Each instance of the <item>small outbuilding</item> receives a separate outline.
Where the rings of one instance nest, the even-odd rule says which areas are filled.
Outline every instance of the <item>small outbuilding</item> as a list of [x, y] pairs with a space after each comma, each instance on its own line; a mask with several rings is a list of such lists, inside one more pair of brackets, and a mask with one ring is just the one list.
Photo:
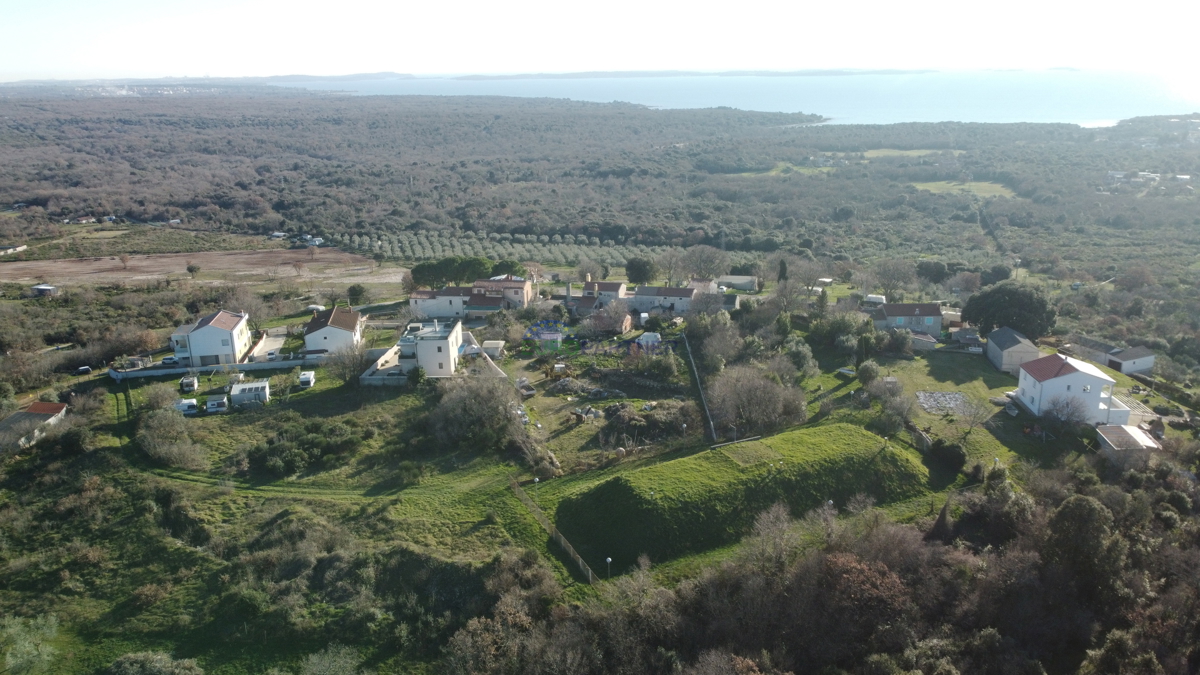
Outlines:
[[504, 353], [505, 341], [501, 340], [485, 340], [482, 344], [482, 351], [488, 356], [494, 359], [501, 358]]
[[634, 341], [642, 348], [648, 348], [656, 346], [661, 343], [661, 335], [656, 332], [645, 332]]
[[59, 294], [59, 288], [49, 284], [39, 284], [32, 287], [32, 289], [37, 296], [55, 296]]
[[923, 333], [918, 333], [914, 332], [911, 336], [911, 348], [915, 351], [930, 351], [936, 349], [938, 344], [938, 340], [930, 335]]
[[755, 276], [733, 275], [725, 275], [717, 278], [716, 283], [727, 288], [753, 292], [758, 290], [758, 278]]
[[206, 403], [206, 413], [223, 413], [228, 411], [228, 397], [223, 395], [209, 397]]
[[1032, 342], [1022, 334], [1006, 326], [992, 331], [987, 337], [988, 341], [986, 352], [988, 360], [999, 370], [1018, 377], [1021, 364], [1041, 358], [1041, 352]]
[[270, 401], [270, 389], [269, 382], [265, 380], [242, 383], [233, 385], [230, 390], [230, 405], [239, 406], [256, 403], [265, 404]]
[[1123, 469], [1138, 468], [1147, 464], [1151, 452], [1161, 448], [1160, 444], [1147, 432], [1135, 426], [1125, 425], [1101, 425], [1096, 428], [1097, 438], [1101, 452], [1110, 462]]

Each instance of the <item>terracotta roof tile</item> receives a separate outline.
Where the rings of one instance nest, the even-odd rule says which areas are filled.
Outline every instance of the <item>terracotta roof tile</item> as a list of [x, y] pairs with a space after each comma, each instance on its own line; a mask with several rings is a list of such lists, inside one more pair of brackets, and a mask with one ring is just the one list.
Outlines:
[[1028, 373], [1032, 377], [1040, 382], [1071, 374], [1079, 371], [1066, 356], [1053, 354], [1021, 364], [1020, 368]]
[[67, 408], [67, 404], [60, 403], [34, 402], [24, 411], [28, 413], [50, 415], [57, 415]]
[[362, 317], [361, 313], [348, 308], [334, 306], [336, 307], [318, 313], [305, 327], [305, 336], [330, 326], [351, 332], [355, 331]]

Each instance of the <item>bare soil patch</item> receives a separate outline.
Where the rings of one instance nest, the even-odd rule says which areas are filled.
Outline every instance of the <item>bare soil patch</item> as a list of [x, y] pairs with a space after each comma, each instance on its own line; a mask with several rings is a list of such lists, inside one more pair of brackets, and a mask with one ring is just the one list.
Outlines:
[[167, 277], [186, 277], [188, 264], [198, 264], [205, 275], [224, 272], [239, 276], [262, 276], [275, 269], [282, 275], [294, 275], [293, 262], [303, 263], [307, 274], [313, 276], [352, 276], [344, 273], [352, 270], [360, 275], [374, 268], [374, 262], [367, 258], [326, 247], [312, 260], [305, 249], [271, 249], [248, 251], [222, 251], [131, 256], [126, 269], [117, 257], [103, 257], [4, 262], [0, 264], [0, 281], [27, 281], [44, 280], [48, 283], [66, 285], [110, 283], [117, 281], [141, 281]]

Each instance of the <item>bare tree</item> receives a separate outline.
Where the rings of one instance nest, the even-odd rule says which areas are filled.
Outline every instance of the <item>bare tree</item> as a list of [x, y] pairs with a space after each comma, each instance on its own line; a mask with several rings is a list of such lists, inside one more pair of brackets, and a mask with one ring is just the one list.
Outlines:
[[127, 269], [129, 262], [131, 258], [128, 254], [121, 254], [118, 258], [121, 263], [123, 269]]
[[145, 388], [142, 392], [145, 402], [146, 408], [150, 410], [156, 410], [166, 408], [172, 405], [179, 397], [176, 388], [169, 383], [161, 382]]
[[697, 278], [714, 279], [728, 272], [731, 266], [730, 256], [724, 251], [708, 245], [697, 245], [688, 249], [684, 255], [684, 265], [688, 273]]
[[599, 281], [603, 278], [604, 270], [603, 266], [595, 261], [588, 258], [581, 258], [576, 268], [576, 275], [578, 280], [582, 282], [591, 281]]
[[890, 300], [892, 295], [897, 291], [912, 283], [916, 279], [915, 264], [910, 260], [894, 258], [888, 258], [877, 261], [871, 268], [871, 272], [879, 289]]
[[364, 373], [371, 364], [364, 344], [345, 346], [328, 354], [323, 361], [326, 370], [334, 377], [345, 383], [358, 382], [358, 377]]
[[1047, 400], [1044, 413], [1045, 417], [1056, 422], [1062, 430], [1077, 430], [1089, 422], [1087, 406], [1081, 398], [1062, 394], [1057, 394]]
[[965, 398], [956, 411], [956, 418], [962, 431], [963, 441], [967, 438], [975, 428], [988, 425], [996, 411], [996, 407], [988, 402], [969, 398]]
[[777, 283], [771, 295], [771, 300], [779, 312], [791, 312], [803, 307], [808, 290], [802, 281], [796, 279], [789, 274], [788, 278]]
[[307, 249], [307, 253], [309, 260], [313, 260], [317, 257], [318, 251], [318, 247], [314, 246], [309, 246]]
[[247, 321], [252, 330], [257, 331], [261, 330], [262, 324], [273, 316], [270, 306], [253, 290], [248, 286], [241, 285], [233, 287], [226, 294], [222, 304], [228, 309], [248, 314]]
[[677, 248], [670, 248], [661, 254], [657, 261], [662, 276], [666, 278], [668, 286], [673, 286], [682, 280], [685, 274], [685, 265], [684, 254], [682, 250]]
[[727, 369], [715, 380], [710, 389], [709, 398], [715, 424], [721, 429], [731, 431], [742, 437], [758, 433], [764, 433], [787, 425], [802, 423], [806, 418], [806, 408], [803, 393], [797, 389], [785, 387], [767, 377], [755, 368], [747, 366], [738, 366]]
[[412, 275], [411, 271], [406, 271], [402, 273], [400, 283], [402, 291], [407, 295], [411, 295], [417, 288]]
[[805, 289], [807, 294], [811, 294], [814, 287], [819, 283], [819, 279], [825, 277], [828, 271], [825, 265], [817, 261], [805, 259], [797, 259], [789, 268], [789, 278], [801, 283]]
[[306, 265], [301, 261], [296, 260], [292, 262], [291, 266], [295, 272], [297, 276], [303, 276], [306, 271]]

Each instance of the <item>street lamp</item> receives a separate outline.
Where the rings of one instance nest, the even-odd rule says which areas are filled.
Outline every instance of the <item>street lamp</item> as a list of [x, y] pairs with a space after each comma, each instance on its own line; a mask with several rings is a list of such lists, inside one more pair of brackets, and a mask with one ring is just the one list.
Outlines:
[[607, 570], [608, 574], [607, 575], [608, 578], [611, 578], [611, 564], [612, 560], [610, 556], [606, 558]]
[[539, 493], [540, 491], [538, 485], [539, 487], [539, 478], [537, 477], [536, 476], [534, 480], [535, 484], [535, 493]]
[[733, 439], [735, 443], [737, 440], [737, 428], [734, 424], [730, 424], [730, 427], [733, 431]]

